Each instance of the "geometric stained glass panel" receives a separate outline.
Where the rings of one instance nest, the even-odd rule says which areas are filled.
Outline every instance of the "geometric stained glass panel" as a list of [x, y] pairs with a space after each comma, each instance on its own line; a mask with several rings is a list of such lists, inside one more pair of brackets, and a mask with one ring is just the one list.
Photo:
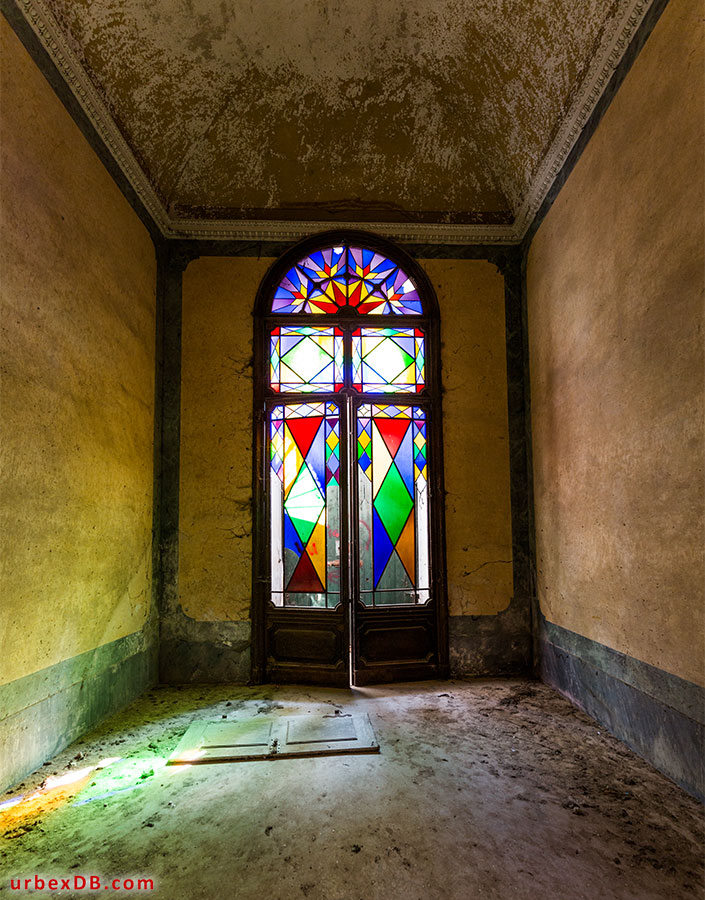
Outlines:
[[426, 415], [422, 408], [406, 406], [363, 404], [358, 411], [356, 430], [360, 566], [360, 597], [366, 606], [426, 603], [430, 597], [429, 539]]
[[359, 328], [352, 331], [352, 384], [359, 391], [375, 393], [421, 392], [425, 383], [425, 341], [423, 331], [417, 328]]
[[270, 337], [270, 386], [274, 391], [325, 392], [339, 391], [343, 385], [343, 340], [342, 331], [336, 327], [283, 326], [272, 329]]
[[360, 314], [383, 315], [419, 315], [424, 313], [415, 283], [398, 265], [383, 254], [368, 248], [341, 245], [313, 252], [290, 268], [275, 290], [271, 311], [280, 314], [310, 313], [315, 314], [334, 314], [346, 307], [354, 307]]
[[349, 246], [347, 255], [348, 303], [357, 308], [359, 313], [368, 314], [388, 314], [407, 315], [421, 314], [422, 310], [421, 302], [414, 283], [395, 263], [373, 250]]
[[271, 600], [277, 606], [336, 607], [340, 598], [339, 570], [340, 560], [339, 522], [340, 518], [340, 412], [334, 403], [298, 403], [272, 407], [270, 414], [270, 546]]

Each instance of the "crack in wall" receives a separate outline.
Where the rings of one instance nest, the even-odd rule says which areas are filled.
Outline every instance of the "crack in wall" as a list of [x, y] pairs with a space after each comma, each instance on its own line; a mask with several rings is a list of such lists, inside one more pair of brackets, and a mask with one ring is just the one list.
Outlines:
[[472, 575], [476, 572], [485, 567], [489, 565], [500, 564], [510, 564], [514, 561], [510, 559], [511, 560], [490, 560], [485, 562], [473, 569], [469, 571], [465, 571], [461, 573], [461, 577], [468, 577]]

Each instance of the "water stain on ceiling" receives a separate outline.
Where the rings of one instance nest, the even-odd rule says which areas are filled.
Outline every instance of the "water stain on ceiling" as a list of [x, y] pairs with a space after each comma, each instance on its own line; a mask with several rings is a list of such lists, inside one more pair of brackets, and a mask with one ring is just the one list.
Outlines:
[[45, 0], [62, 31], [172, 218], [265, 219], [378, 222], [511, 223], [609, 28], [625, 3], [621, 0], [423, 0], [296, 0]]

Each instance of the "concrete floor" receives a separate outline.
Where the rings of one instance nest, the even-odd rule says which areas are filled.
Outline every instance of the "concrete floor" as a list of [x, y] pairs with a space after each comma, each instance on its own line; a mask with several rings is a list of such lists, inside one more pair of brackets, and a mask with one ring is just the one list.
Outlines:
[[[24, 799], [0, 811], [0, 895], [21, 896], [10, 884], [15, 878], [70, 878], [98, 875], [109, 888], [113, 878], [152, 877], [155, 890], [139, 893], [167, 898], [223, 898], [281, 900], [468, 900], [472, 898], [563, 898], [656, 900], [703, 897], [703, 807], [544, 685], [524, 680], [434, 682], [345, 690], [291, 687], [192, 686], [156, 688], [57, 757], [2, 800]], [[381, 746], [381, 754], [172, 767], [164, 763], [190, 722], [199, 719], [236, 719], [267, 713], [287, 715], [326, 711], [336, 707], [369, 713]], [[88, 891], [58, 890], [43, 896], [86, 897]], [[100, 760], [120, 758], [96, 770]]]

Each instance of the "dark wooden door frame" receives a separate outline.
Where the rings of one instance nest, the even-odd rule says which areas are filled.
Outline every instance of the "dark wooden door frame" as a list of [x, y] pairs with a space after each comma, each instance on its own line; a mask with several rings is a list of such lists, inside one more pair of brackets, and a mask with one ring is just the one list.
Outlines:
[[[413, 324], [424, 329], [426, 337], [426, 391], [424, 395], [395, 395], [391, 402], [424, 406], [428, 415], [427, 439], [432, 466], [429, 470], [432, 593], [435, 618], [436, 653], [432, 667], [401, 666], [394, 680], [448, 676], [449, 671], [444, 508], [442, 428], [442, 395], [440, 353], [439, 312], [435, 293], [428, 278], [417, 262], [402, 249], [376, 235], [361, 231], [345, 230], [321, 233], [296, 244], [271, 266], [260, 285], [254, 309], [253, 381], [254, 391], [253, 434], [253, 522], [252, 641], [251, 645], [252, 683], [262, 683], [267, 679], [266, 640], [267, 617], [265, 613], [270, 595], [267, 490], [268, 461], [266, 457], [268, 416], [267, 411], [274, 401], [320, 401], [326, 399], [342, 400], [342, 395], [277, 394], [268, 388], [269, 355], [268, 346], [270, 329], [277, 324], [336, 324], [342, 327], [364, 324], [401, 327]], [[379, 251], [399, 264], [415, 283], [424, 308], [424, 315], [410, 317], [377, 315], [364, 318], [349, 308], [334, 316], [312, 316], [308, 314], [274, 314], [270, 312], [273, 292], [290, 267], [313, 251], [343, 244], [356, 245]], [[345, 584], [341, 583], [341, 601], [344, 607], [343, 633], [354, 654], [354, 589], [349, 565], [345, 565]], [[356, 536], [349, 533], [349, 511], [341, 509], [341, 566], [356, 556]], [[386, 672], [379, 671], [380, 681], [392, 680], [395, 672], [388, 668]], [[342, 452], [346, 459], [345, 472], [353, 471], [349, 462], [352, 446]], [[384, 395], [366, 395], [371, 402], [385, 402]], [[393, 607], [389, 612], [378, 610], [384, 617], [393, 618]], [[337, 675], [331, 683], [349, 683]], [[352, 494], [341, 487], [341, 496]], [[318, 617], [331, 614], [327, 611], [319, 611]], [[301, 669], [302, 681], [307, 680], [306, 673]], [[290, 610], [296, 615], [307, 610]]]

